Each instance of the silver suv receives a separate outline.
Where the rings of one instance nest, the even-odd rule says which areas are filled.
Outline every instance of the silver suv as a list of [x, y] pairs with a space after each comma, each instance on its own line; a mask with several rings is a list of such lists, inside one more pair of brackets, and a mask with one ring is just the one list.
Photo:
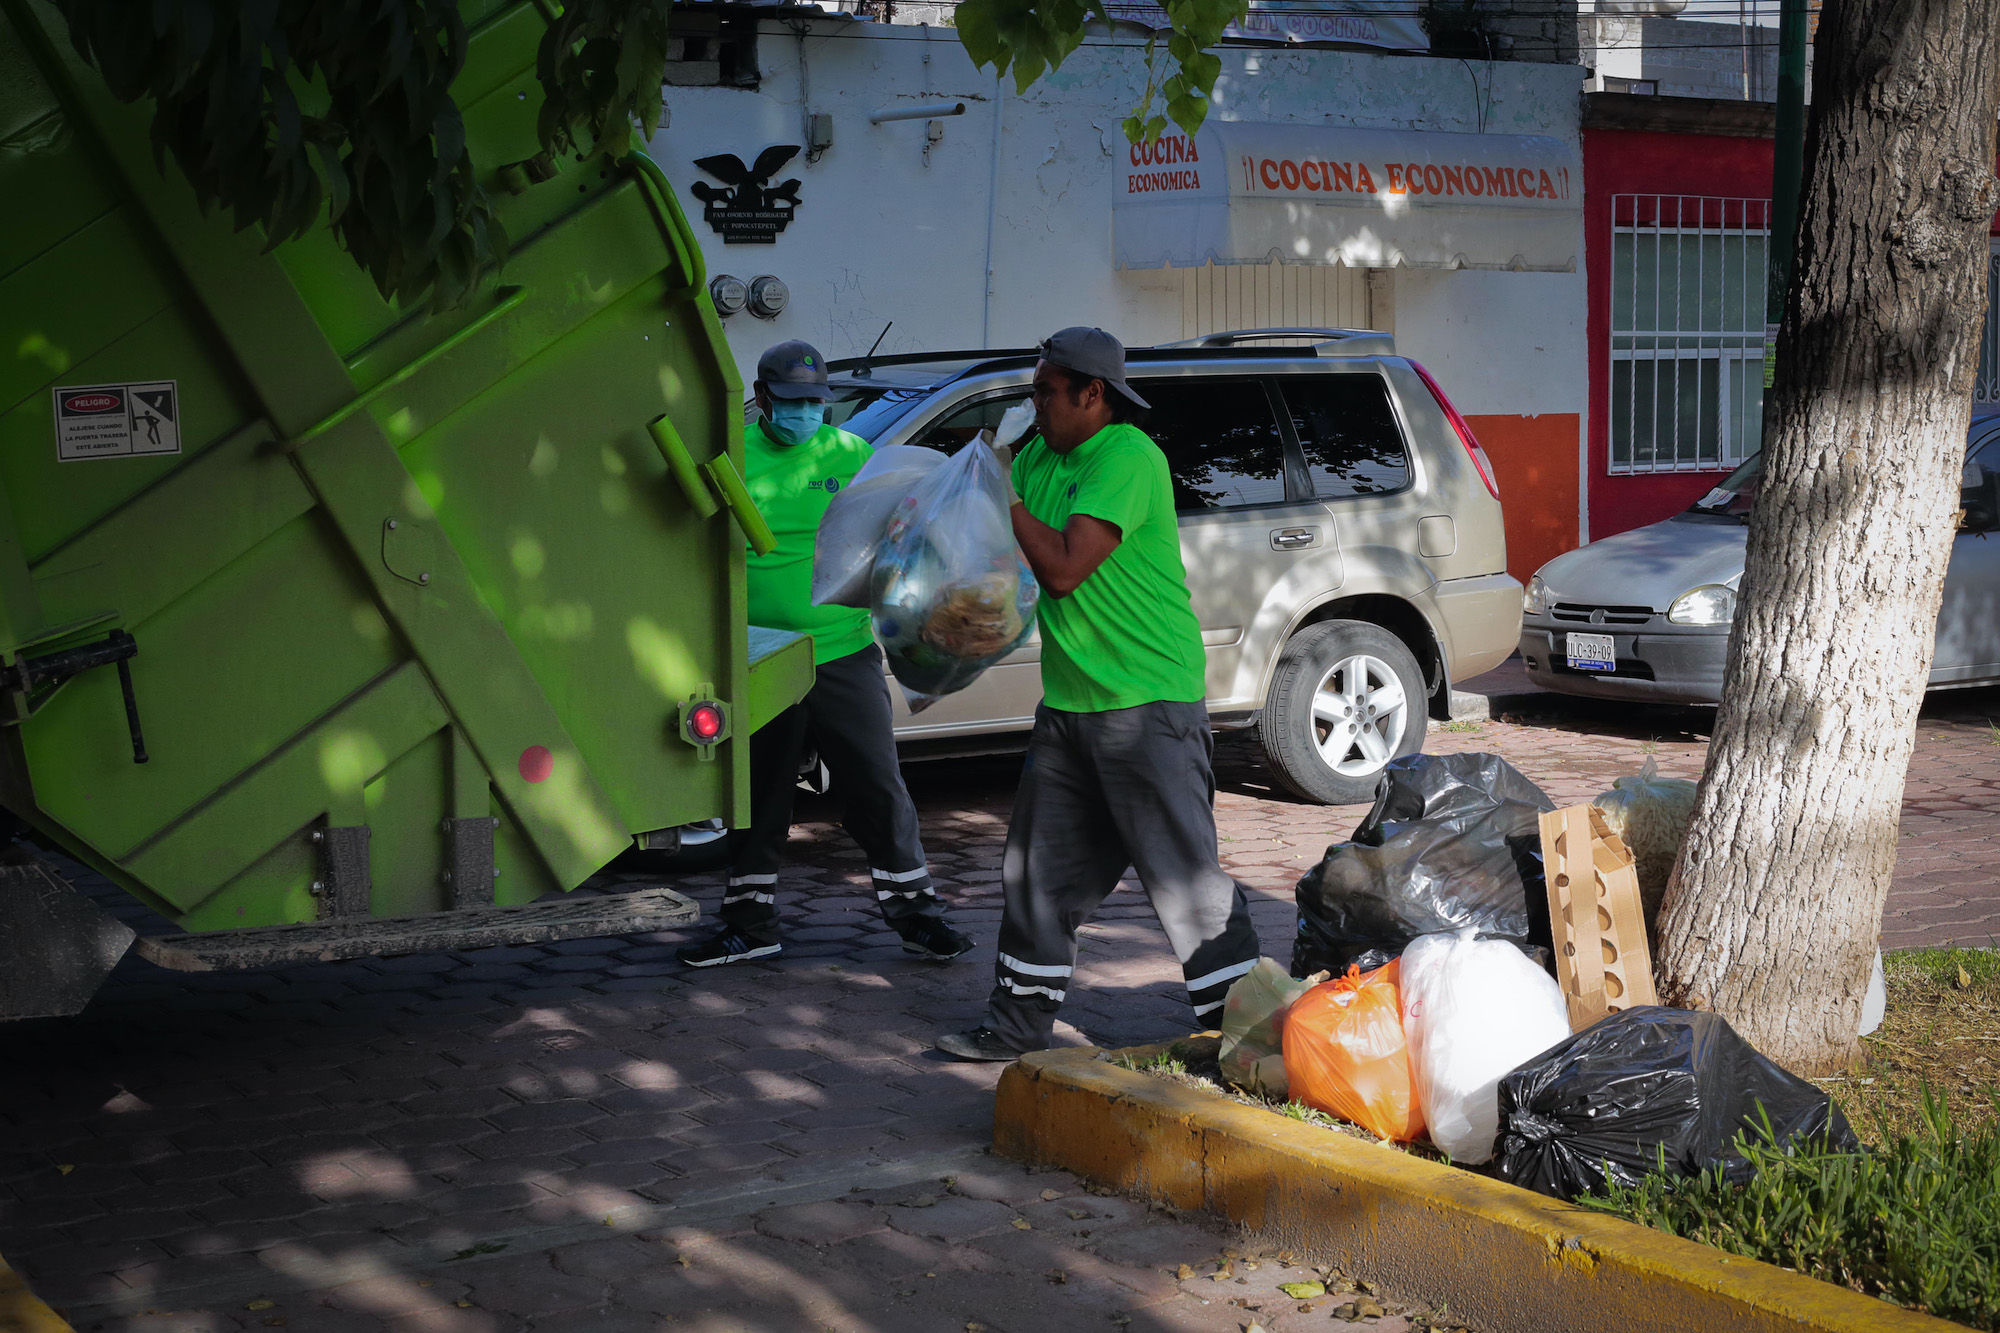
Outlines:
[[[1395, 355], [1391, 338], [1373, 331], [1282, 329], [1229, 333], [1128, 353], [1128, 380], [1154, 406], [1137, 422], [1165, 452], [1172, 471], [1188, 582], [1207, 653], [1207, 706], [1217, 728], [1254, 727], [1277, 781], [1306, 799], [1343, 805], [1372, 799], [1378, 773], [1392, 758], [1421, 749], [1429, 713], [1445, 717], [1452, 683], [1487, 671], [1514, 651], [1520, 631], [1522, 586], [1506, 573], [1501, 504], [1488, 461], [1456, 410], [1420, 365]], [[832, 421], [878, 445], [911, 444], [955, 451], [1028, 394], [1036, 353], [1026, 350], [882, 356], [831, 363]], [[970, 686], [913, 717], [898, 704], [898, 737], [907, 754], [977, 752], [1030, 728], [1040, 695], [1039, 640], [1033, 639]]]

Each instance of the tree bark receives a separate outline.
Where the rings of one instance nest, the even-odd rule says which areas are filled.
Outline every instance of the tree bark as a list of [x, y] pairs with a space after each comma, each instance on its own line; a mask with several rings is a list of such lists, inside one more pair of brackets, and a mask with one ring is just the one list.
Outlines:
[[1764, 1053], [1799, 1073], [1824, 1073], [1853, 1063], [1863, 997], [1897, 853], [1900, 807], [1950, 551], [1985, 301], [1989, 224], [1995, 211], [1995, 124], [2000, 102], [2000, 6], [1985, 0], [1827, 0], [1817, 38], [1796, 266], [1781, 327], [1762, 490], [1755, 509], [1716, 727], [1688, 836], [1665, 898], [1656, 973], [1663, 1003], [1718, 1011]]

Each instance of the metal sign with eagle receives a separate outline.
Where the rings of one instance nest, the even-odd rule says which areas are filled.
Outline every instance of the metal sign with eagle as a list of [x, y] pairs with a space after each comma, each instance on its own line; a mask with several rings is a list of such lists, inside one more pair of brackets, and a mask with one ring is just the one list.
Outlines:
[[801, 183], [796, 177], [771, 186], [769, 179], [801, 150], [797, 145], [774, 145], [763, 150], [750, 167], [730, 153], [696, 159], [696, 166], [724, 183], [723, 189], [698, 181], [691, 186], [691, 193], [704, 203], [704, 218], [727, 243], [772, 243], [792, 219], [799, 202], [797, 191]]

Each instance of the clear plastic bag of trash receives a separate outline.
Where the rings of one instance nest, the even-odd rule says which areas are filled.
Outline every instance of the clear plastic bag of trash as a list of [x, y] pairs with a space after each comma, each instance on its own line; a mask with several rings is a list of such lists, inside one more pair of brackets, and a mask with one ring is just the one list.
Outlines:
[[1653, 756], [1646, 757], [1640, 773], [1614, 779], [1612, 790], [1593, 799], [1592, 804], [1604, 814], [1607, 825], [1633, 853], [1649, 940], [1657, 946], [1656, 922], [1668, 879], [1691, 820], [1697, 786], [1692, 780], [1660, 777]]
[[1642, 1006], [1609, 1015], [1504, 1077], [1499, 1084], [1500, 1131], [1496, 1153], [1502, 1178], [1556, 1197], [1573, 1198], [1603, 1188], [1606, 1176], [1629, 1187], [1664, 1164], [1669, 1175], [1688, 1176], [1715, 1167], [1740, 1184], [1755, 1170], [1733, 1147], [1739, 1134], [1755, 1138], [1767, 1119], [1777, 1143], [1824, 1151], [1858, 1152], [1859, 1143], [1839, 1109], [1825, 1093], [1762, 1056], [1718, 1014]]
[[1395, 958], [1418, 936], [1475, 927], [1480, 937], [1506, 939], [1541, 959], [1552, 950], [1538, 820], [1554, 804], [1534, 783], [1495, 755], [1470, 753], [1406, 756], [1385, 767], [1375, 803], [1348, 843], [1333, 845], [1296, 886], [1298, 916], [1291, 971], [1296, 975], [1323, 969], [1338, 975], [1354, 964], [1368, 971]]
[[1457, 1162], [1477, 1164], [1492, 1159], [1498, 1126], [1498, 1084], [1502, 1077], [1570, 1036], [1566, 1003], [1556, 982], [1510, 942], [1478, 939], [1476, 927], [1457, 932], [1425, 935], [1411, 943], [1401, 957], [1400, 975], [1404, 1025], [1419, 1099], [1432, 1142]]
[[871, 606], [873, 566], [891, 515], [929, 474], [947, 462], [945, 453], [917, 446], [890, 445], [878, 450], [828, 505], [816, 536], [811, 598], [813, 605], [835, 605], [866, 609]]
[[1301, 996], [1328, 977], [1323, 972], [1302, 980], [1294, 979], [1272, 959], [1260, 958], [1249, 972], [1235, 982], [1228, 991], [1220, 1024], [1219, 1067], [1225, 1081], [1246, 1091], [1281, 1101], [1288, 1097], [1288, 1083], [1283, 1065], [1282, 1030], [1286, 1010]]
[[913, 712], [971, 683], [983, 671], [1020, 646], [1031, 634], [1040, 590], [1013, 537], [1004, 477], [991, 447], [976, 440], [931, 471], [891, 513], [872, 567], [871, 609], [876, 636]]

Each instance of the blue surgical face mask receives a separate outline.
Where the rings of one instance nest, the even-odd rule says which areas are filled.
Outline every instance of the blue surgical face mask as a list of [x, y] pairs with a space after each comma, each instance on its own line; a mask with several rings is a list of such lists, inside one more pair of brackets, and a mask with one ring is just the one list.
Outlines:
[[805, 400], [773, 399], [766, 415], [769, 432], [782, 444], [797, 445], [811, 438], [824, 425], [825, 405], [819, 401]]

